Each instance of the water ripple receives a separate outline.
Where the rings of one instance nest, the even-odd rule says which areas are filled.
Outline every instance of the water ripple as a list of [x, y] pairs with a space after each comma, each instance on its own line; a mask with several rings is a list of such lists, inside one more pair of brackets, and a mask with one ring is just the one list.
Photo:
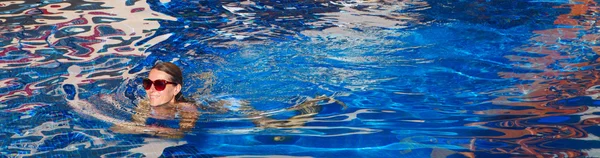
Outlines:
[[[239, 156], [248, 155], [336, 157], [343, 154], [351, 157], [394, 156], [436, 157], [459, 156], [585, 157], [597, 155], [598, 115], [598, 57], [597, 39], [598, 3], [591, 1], [525, 1], [511, 2], [489, 1], [303, 1], [291, 2], [269, 1], [161, 1], [157, 0], [106, 2], [78, 0], [69, 2], [55, 1], [2, 1], [0, 5], [0, 109], [0, 155], [34, 157], [57, 156], [102, 156], [113, 157], [160, 155], [152, 145], [160, 146], [167, 153], [213, 156]], [[136, 103], [144, 94], [138, 82], [152, 64], [159, 61], [171, 61], [183, 67], [187, 86], [184, 92], [205, 98], [245, 100], [256, 109], [266, 111], [263, 115], [274, 118], [272, 128], [255, 127], [252, 121], [257, 120], [237, 113], [221, 115], [208, 112], [196, 129], [180, 142], [112, 133], [106, 129], [110, 124], [128, 120]], [[308, 98], [322, 95], [331, 96], [347, 105], [346, 111], [329, 105], [321, 107], [321, 112], [310, 117], [295, 117], [294, 112], [283, 110]], [[276, 127], [285, 123], [304, 126]]]

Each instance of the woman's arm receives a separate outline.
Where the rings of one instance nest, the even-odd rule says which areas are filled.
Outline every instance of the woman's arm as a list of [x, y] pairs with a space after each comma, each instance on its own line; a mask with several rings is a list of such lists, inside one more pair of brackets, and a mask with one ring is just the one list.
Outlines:
[[133, 122], [115, 124], [115, 126], [111, 127], [111, 130], [115, 132], [129, 134], [147, 134], [155, 136], [171, 138], [180, 138], [184, 136], [184, 132], [187, 132], [194, 128], [195, 124], [197, 121], [199, 114], [198, 110], [195, 105], [187, 103], [181, 103], [179, 106], [180, 116], [179, 127], [178, 129], [166, 127], [154, 126], [149, 126], [145, 124], [146, 120], [148, 117], [144, 112], [139, 109], [136, 109], [137, 113], [132, 116]]
[[180, 138], [184, 136], [184, 132], [182, 130], [171, 128], [163, 127], [151, 126], [143, 125], [141, 126], [137, 124], [129, 123], [122, 123], [120, 124], [116, 124], [109, 129], [113, 131], [114, 132], [125, 134], [146, 134], [150, 135], [155, 136], [170, 138]]
[[179, 130], [185, 132], [187, 132], [194, 128], [199, 116], [198, 108], [193, 104], [189, 103], [182, 103], [180, 106], [180, 114], [181, 116], [179, 126], [180, 127]]

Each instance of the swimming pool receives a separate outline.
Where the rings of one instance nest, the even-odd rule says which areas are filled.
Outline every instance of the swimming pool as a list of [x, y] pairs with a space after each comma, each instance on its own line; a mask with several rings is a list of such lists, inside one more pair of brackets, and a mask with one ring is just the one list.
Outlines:
[[[129, 157], [184, 156], [209, 157], [217, 156], [360, 157], [469, 157], [496, 156], [593, 157], [600, 156], [598, 136], [600, 131], [598, 112], [600, 88], [598, 81], [598, 4], [594, 1], [531, 0], [515, 1], [444, 1], [440, 0], [406, 1], [204, 1], [184, 0], [68, 1], [49, 0], [45, 1], [0, 1], [1, 42], [0, 67], [0, 154], [4, 157]], [[116, 133], [109, 130], [111, 123], [89, 115], [99, 112], [118, 120], [128, 120], [137, 101], [146, 95], [139, 82], [153, 64], [161, 61], [170, 61], [182, 67], [185, 75], [184, 94], [200, 100], [243, 100], [274, 118], [285, 120], [294, 115], [281, 110], [318, 96], [330, 96], [342, 102], [348, 107], [323, 103], [322, 111], [314, 116], [302, 119], [304, 126], [291, 128], [260, 128], [253, 125], [250, 118], [240, 114], [203, 112], [201, 120], [186, 138], [176, 140]]]

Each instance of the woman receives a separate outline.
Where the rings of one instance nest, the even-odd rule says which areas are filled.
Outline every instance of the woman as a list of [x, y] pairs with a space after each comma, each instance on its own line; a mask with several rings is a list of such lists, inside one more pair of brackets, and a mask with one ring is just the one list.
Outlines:
[[[321, 105], [336, 103], [346, 109], [346, 104], [332, 98], [324, 96], [318, 96], [313, 99], [308, 99], [297, 105], [280, 111], [296, 111], [297, 115], [285, 120], [280, 120], [269, 118], [265, 112], [256, 110], [245, 101], [229, 100], [221, 100], [209, 103], [208, 108], [207, 106], [196, 106], [194, 102], [188, 101], [182, 96], [181, 91], [183, 81], [182, 72], [175, 64], [165, 62], [157, 64], [151, 69], [147, 78], [142, 81], [147, 94], [147, 100], [142, 101], [137, 107], [132, 118], [133, 123], [121, 123], [111, 128], [114, 132], [138, 134], [143, 133], [163, 137], [180, 138], [184, 136], [184, 132], [190, 131], [194, 126], [197, 121], [199, 114], [197, 107], [204, 109], [211, 109], [225, 113], [229, 111], [238, 111], [245, 114], [253, 120], [251, 121], [260, 128], [294, 128], [303, 126], [307, 119], [321, 111]], [[231, 108], [237, 107], [235, 110]]]
[[135, 110], [135, 113], [132, 117], [133, 123], [124, 123], [118, 124], [111, 128], [114, 132], [136, 134], [143, 133], [161, 137], [180, 138], [184, 136], [184, 132], [190, 131], [194, 126], [197, 120], [199, 114], [194, 102], [188, 101], [182, 96], [183, 78], [181, 69], [174, 64], [167, 62], [161, 62], [152, 67], [147, 78], [143, 79], [143, 86], [146, 91], [147, 96], [147, 100], [141, 101]]
[[[185, 136], [185, 132], [191, 131], [198, 119], [199, 115], [198, 108], [219, 113], [225, 113], [233, 111], [238, 111], [252, 118], [252, 122], [260, 128], [294, 128], [302, 126], [308, 118], [318, 113], [321, 109], [321, 105], [335, 103], [337, 103], [345, 108], [343, 103], [329, 97], [319, 96], [313, 99], [308, 99], [298, 105], [280, 111], [296, 111], [298, 115], [286, 120], [280, 120], [269, 118], [265, 112], [256, 110], [244, 101], [226, 99], [213, 102], [209, 101], [207, 105], [201, 106], [185, 99], [182, 95], [181, 90], [183, 86], [183, 78], [181, 69], [174, 64], [166, 62], [162, 62], [155, 65], [150, 71], [147, 78], [142, 82], [147, 94], [147, 99], [139, 103], [132, 118], [132, 123], [118, 123], [110, 129], [115, 132], [133, 134], [147, 134], [167, 138], [181, 138]], [[290, 136], [274, 136], [261, 141], [268, 142], [280, 142], [292, 140]], [[175, 152], [178, 148], [189, 147], [185, 145], [166, 148], [162, 156], [171, 152], [181, 154], [185, 152]], [[138, 151], [146, 153], [157, 149], [144, 148]], [[195, 138], [189, 138], [192, 140], [202, 140]]]

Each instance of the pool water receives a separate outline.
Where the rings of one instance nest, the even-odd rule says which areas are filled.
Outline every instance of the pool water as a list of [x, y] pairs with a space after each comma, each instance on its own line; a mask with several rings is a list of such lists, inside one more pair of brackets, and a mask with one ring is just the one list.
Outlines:
[[[127, 0], [122, 1], [48, 0], [44, 1], [0, 1], [0, 157], [238, 157], [534, 157], [600, 157], [599, 125], [600, 87], [598, 67], [600, 47], [599, 3], [591, 0], [451, 1], [441, 0], [383, 1], [267, 1]], [[235, 107], [224, 113], [204, 111], [194, 129], [181, 139], [172, 139], [114, 132], [109, 129], [115, 121], [128, 121], [145, 92], [140, 82], [156, 62], [172, 62], [181, 67], [184, 73], [184, 94], [202, 103], [208, 100], [245, 101], [268, 117], [284, 121], [300, 121], [302, 126], [269, 128], [257, 127], [250, 117], [236, 111]], [[318, 102], [322, 111], [312, 116], [294, 120], [296, 113], [285, 109], [324, 95], [340, 102]]]

